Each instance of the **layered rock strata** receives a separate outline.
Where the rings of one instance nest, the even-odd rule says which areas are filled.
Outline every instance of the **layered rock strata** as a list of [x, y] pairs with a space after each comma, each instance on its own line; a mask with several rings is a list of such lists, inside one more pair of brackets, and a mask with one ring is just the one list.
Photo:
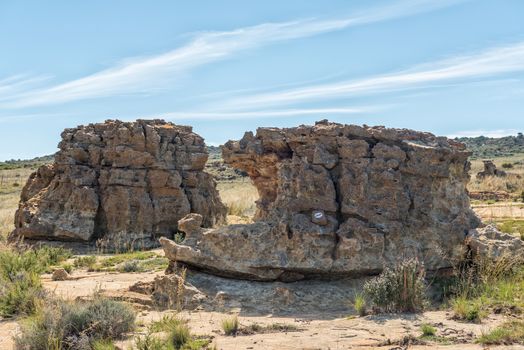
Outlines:
[[157, 237], [172, 237], [178, 230], [177, 224], [179, 219], [192, 212], [201, 214], [203, 226], [210, 227], [224, 220], [226, 210], [219, 197], [212, 177], [203, 171], [208, 156], [204, 140], [192, 131], [192, 127], [175, 125], [161, 120], [138, 120], [134, 122], [122, 122], [115, 119], [104, 122], [64, 130], [54, 163], [40, 167], [29, 179], [22, 192], [18, 211], [15, 216], [15, 230], [11, 235], [11, 239], [75, 241], [84, 242], [105, 241], [110, 247], [121, 244], [147, 247], [157, 245]]

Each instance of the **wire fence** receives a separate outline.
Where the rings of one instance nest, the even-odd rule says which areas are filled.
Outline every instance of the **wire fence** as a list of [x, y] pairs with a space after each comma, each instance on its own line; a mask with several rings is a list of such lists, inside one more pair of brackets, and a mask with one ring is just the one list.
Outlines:
[[14, 170], [4, 170], [0, 171], [0, 189], [14, 188], [18, 187], [22, 187], [26, 182], [28, 178], [32, 171], [28, 169], [16, 169]]

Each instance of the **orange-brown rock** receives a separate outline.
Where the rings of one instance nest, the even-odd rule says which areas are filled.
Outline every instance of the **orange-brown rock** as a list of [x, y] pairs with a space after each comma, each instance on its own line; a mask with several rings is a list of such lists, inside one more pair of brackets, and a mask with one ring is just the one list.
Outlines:
[[204, 227], [210, 227], [225, 219], [225, 207], [221, 202], [211, 176], [203, 171], [208, 156], [204, 140], [189, 127], [176, 125], [159, 120], [128, 122], [109, 120], [104, 123], [92, 124], [64, 130], [54, 164], [41, 166], [29, 179], [22, 192], [21, 199], [15, 218], [16, 229], [11, 235], [11, 239], [23, 238], [28, 239], [92, 242], [100, 239], [108, 242], [108, 246], [124, 243], [147, 247], [156, 245], [158, 236], [171, 237], [177, 232], [177, 221], [191, 212], [202, 214]]

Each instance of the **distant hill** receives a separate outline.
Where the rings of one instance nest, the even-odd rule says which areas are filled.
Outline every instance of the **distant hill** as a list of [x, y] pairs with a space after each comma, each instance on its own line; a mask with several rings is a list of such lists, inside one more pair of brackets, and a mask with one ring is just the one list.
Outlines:
[[209, 154], [209, 161], [217, 160], [221, 160], [222, 156], [220, 147], [208, 145], [207, 147]]
[[473, 152], [472, 158], [486, 158], [505, 157], [520, 153], [524, 153], [524, 136], [521, 132], [516, 136], [509, 136], [498, 138], [492, 138], [483, 136], [475, 137], [466, 137], [456, 138], [455, 140], [462, 142], [466, 145], [469, 150]]
[[54, 155], [47, 155], [43, 156], [30, 159], [26, 160], [16, 159], [8, 160], [4, 162], [0, 162], [0, 170], [14, 169], [27, 168], [36, 168], [43, 164], [52, 163], [54, 159]]

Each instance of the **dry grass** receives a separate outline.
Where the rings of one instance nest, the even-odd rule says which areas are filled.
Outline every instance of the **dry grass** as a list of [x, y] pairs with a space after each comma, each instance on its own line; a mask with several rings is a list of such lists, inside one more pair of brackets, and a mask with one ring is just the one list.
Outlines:
[[218, 189], [222, 200], [228, 209], [228, 215], [232, 215], [242, 217], [251, 217], [255, 214], [256, 208], [256, 200], [258, 200], [258, 193], [256, 189], [252, 184], [250, 180], [241, 180], [239, 181], [218, 183]]
[[[516, 195], [520, 195], [524, 189], [524, 154], [518, 154], [510, 157], [506, 157], [494, 158], [493, 160], [498, 169], [506, 171], [509, 175], [506, 177], [487, 177], [481, 180], [476, 180], [476, 174], [484, 169], [482, 160], [471, 160], [471, 180], [468, 186], [468, 190], [473, 191], [505, 191]], [[503, 169], [502, 164], [512, 164], [512, 168], [508, 169]]]
[[14, 228], [13, 218], [18, 204], [21, 190], [32, 170], [28, 169], [15, 169], [13, 170], [1, 170], [0, 173], [0, 242], [6, 239], [7, 234], [11, 232]]
[[524, 218], [524, 206], [522, 203], [500, 202], [489, 204], [473, 204], [472, 206], [475, 212], [481, 217], [483, 221], [491, 223], [497, 223], [504, 222], [508, 220], [516, 220]]

